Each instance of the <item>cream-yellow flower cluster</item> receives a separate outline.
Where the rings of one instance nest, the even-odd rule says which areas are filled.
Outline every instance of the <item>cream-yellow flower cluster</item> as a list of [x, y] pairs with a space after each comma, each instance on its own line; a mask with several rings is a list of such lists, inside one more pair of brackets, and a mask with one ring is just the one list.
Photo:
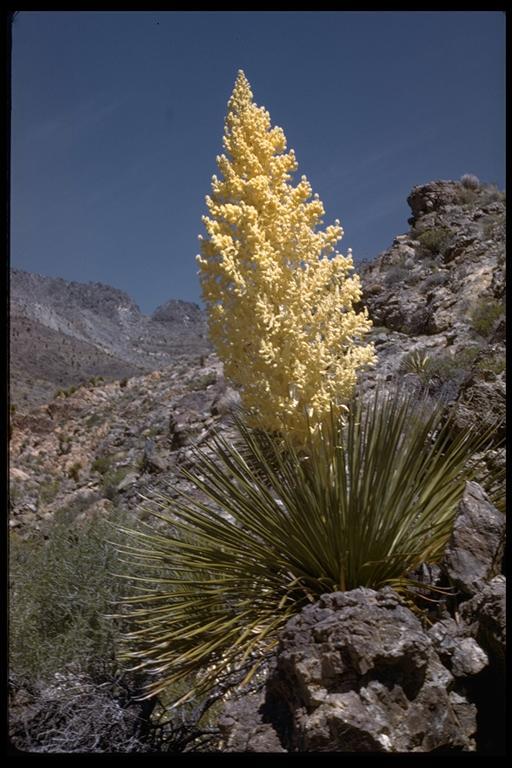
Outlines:
[[228, 105], [223, 145], [226, 153], [216, 159], [222, 178], [212, 177], [212, 195], [205, 197], [210, 216], [203, 217], [208, 236], [201, 240], [201, 255], [197, 256], [204, 300], [207, 306], [211, 341], [224, 363], [225, 376], [240, 387], [243, 405], [270, 431], [286, 432], [302, 442], [309, 429], [317, 427], [333, 406], [341, 408], [354, 391], [357, 370], [375, 361], [374, 346], [360, 342], [372, 325], [366, 312], [354, 312], [353, 305], [362, 296], [358, 275], [347, 275], [353, 268], [351, 250], [344, 257], [334, 248], [344, 233], [338, 221], [321, 230], [324, 207], [304, 175], [294, 187], [290, 176], [298, 168], [293, 149], [286, 153], [286, 138], [281, 127], [272, 127], [269, 112], [254, 103], [249, 83], [241, 69]]

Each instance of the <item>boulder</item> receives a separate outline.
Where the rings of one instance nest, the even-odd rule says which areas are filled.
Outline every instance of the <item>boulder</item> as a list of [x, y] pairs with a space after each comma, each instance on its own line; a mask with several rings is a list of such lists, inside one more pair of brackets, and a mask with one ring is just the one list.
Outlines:
[[348, 592], [325, 595], [288, 622], [281, 636], [275, 670], [267, 680], [266, 713], [281, 713], [272, 722], [288, 751], [387, 752], [474, 751], [473, 735], [476, 729], [476, 707], [453, 689], [454, 676], [441, 661], [433, 641], [423, 629], [417, 617], [402, 604], [397, 594], [388, 587], [378, 591], [361, 588]]
[[271, 724], [263, 722], [263, 716], [262, 709], [264, 701], [262, 692], [247, 695], [230, 701], [226, 706], [218, 723], [223, 741], [222, 752], [262, 752], [281, 753], [286, 752], [282, 745], [276, 732]]
[[463, 621], [469, 628], [472, 634], [488, 655], [492, 663], [496, 665], [504, 672], [505, 666], [506, 636], [506, 578], [499, 574], [476, 595], [460, 606], [460, 614]]
[[451, 583], [463, 594], [473, 596], [482, 590], [487, 582], [500, 572], [505, 543], [505, 516], [492, 505], [483, 489], [476, 482], [468, 482], [460, 503], [451, 538], [440, 565], [441, 569]]

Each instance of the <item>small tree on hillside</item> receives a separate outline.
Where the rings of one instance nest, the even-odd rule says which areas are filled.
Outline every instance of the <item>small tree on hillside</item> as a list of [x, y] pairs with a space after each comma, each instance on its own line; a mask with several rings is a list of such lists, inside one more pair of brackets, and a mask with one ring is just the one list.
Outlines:
[[197, 255], [204, 300], [208, 309], [210, 338], [224, 364], [226, 377], [241, 387], [242, 403], [266, 430], [291, 433], [302, 441], [309, 427], [318, 427], [333, 405], [341, 408], [354, 391], [357, 370], [375, 360], [373, 347], [360, 341], [372, 325], [365, 311], [355, 312], [353, 306], [362, 296], [358, 275], [348, 276], [353, 267], [350, 248], [345, 257], [334, 249], [344, 232], [338, 222], [321, 230], [324, 207], [304, 175], [295, 187], [290, 176], [298, 168], [293, 150], [286, 152], [286, 138], [281, 127], [271, 127], [270, 114], [253, 102], [249, 83], [240, 69], [228, 107], [224, 138], [225, 153], [216, 159], [223, 179], [212, 176], [212, 195], [205, 198], [210, 216], [203, 217], [208, 236], [201, 243], [201, 255]]

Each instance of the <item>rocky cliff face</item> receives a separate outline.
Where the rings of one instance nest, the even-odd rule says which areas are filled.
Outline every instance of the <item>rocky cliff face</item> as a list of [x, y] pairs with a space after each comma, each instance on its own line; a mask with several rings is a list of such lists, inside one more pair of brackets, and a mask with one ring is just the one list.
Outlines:
[[86, 284], [45, 277], [19, 270], [11, 270], [11, 401], [20, 406], [47, 402], [58, 388], [66, 388], [87, 382], [91, 377], [101, 376], [106, 380], [113, 380], [165, 367], [180, 355], [201, 355], [209, 352], [204, 315], [199, 307], [192, 303], [172, 300], [158, 308], [150, 317], [143, 315], [133, 300], [122, 291], [99, 283]]
[[[456, 424], [461, 428], [472, 426], [495, 429], [497, 440], [505, 435], [505, 377], [506, 349], [505, 326], [505, 225], [506, 207], [504, 195], [494, 187], [477, 183], [468, 188], [463, 182], [436, 181], [413, 189], [407, 200], [412, 212], [409, 231], [395, 238], [391, 247], [361, 269], [364, 302], [374, 323], [372, 334], [378, 357], [376, 367], [363, 377], [362, 387], [371, 390], [378, 381], [398, 380], [426, 388], [433, 397], [441, 398], [453, 404]], [[505, 456], [503, 447], [487, 452], [482, 472], [484, 477], [487, 467], [498, 466], [505, 472]]]
[[469, 190], [460, 182], [439, 181], [414, 188], [408, 198], [412, 213], [409, 232], [396, 237], [391, 247], [362, 269], [363, 300], [374, 323], [372, 335], [378, 350], [378, 362], [370, 382], [375, 376], [386, 377], [393, 373], [414, 373], [433, 385], [441, 383], [450, 399], [456, 398], [463, 386], [488, 381], [496, 382], [496, 390], [500, 389], [505, 367], [505, 203], [503, 194], [488, 185]]

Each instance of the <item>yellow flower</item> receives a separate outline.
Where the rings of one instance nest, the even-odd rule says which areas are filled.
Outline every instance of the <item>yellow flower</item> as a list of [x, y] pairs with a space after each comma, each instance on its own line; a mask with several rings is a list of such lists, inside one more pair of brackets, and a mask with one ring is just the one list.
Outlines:
[[344, 232], [339, 222], [320, 230], [325, 208], [304, 174], [295, 187], [290, 176], [298, 167], [293, 150], [286, 152], [286, 139], [281, 127], [272, 127], [269, 112], [254, 103], [249, 81], [240, 69], [228, 106], [223, 143], [226, 152], [216, 159], [222, 177], [212, 176], [212, 193], [205, 198], [209, 216], [203, 217], [207, 235], [201, 242], [201, 254], [197, 256], [204, 300], [208, 310], [210, 338], [225, 366], [225, 375], [240, 387], [243, 405], [270, 431], [287, 432], [303, 442], [309, 428], [315, 430], [336, 402], [339, 411], [354, 391], [357, 371], [375, 361], [373, 345], [361, 343], [371, 324], [366, 311], [356, 312], [352, 305], [362, 297], [359, 277], [354, 274], [351, 248], [345, 257], [335, 249]]

